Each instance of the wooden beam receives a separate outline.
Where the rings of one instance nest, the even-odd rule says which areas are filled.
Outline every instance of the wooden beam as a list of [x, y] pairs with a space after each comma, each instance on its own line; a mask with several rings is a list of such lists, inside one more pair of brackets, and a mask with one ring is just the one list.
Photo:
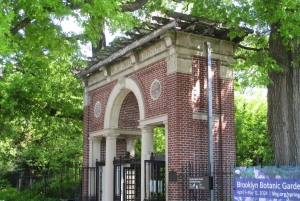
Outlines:
[[163, 33], [167, 30], [172, 28], [176, 26], [176, 20], [173, 20], [167, 24], [162, 26], [156, 30], [147, 35], [146, 35], [138, 40], [135, 41], [129, 45], [122, 49], [114, 53], [110, 56], [103, 60], [93, 65], [89, 68], [77, 74], [76, 73], [76, 78], [80, 79], [88, 74], [98, 70], [100, 69], [100, 67], [112, 62], [116, 59], [124, 55], [130, 51], [154, 39]]

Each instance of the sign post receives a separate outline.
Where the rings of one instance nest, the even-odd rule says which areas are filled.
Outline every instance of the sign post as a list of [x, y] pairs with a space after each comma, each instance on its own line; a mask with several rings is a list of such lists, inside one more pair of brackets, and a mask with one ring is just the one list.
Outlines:
[[[213, 181], [214, 160], [213, 157], [213, 140], [212, 121], [212, 73], [211, 50], [211, 46], [210, 42], [204, 42], [206, 43], [207, 57], [207, 107], [208, 105], [207, 112], [207, 121], [208, 141], [208, 162], [209, 168], [208, 166], [209, 175], [212, 179]], [[212, 188], [210, 191], [210, 200], [213, 201], [214, 199], [214, 192]]]

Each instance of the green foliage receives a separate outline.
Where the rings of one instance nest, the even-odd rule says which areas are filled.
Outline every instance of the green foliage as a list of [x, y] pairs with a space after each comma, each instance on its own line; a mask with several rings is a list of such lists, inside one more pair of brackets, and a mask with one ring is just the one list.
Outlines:
[[[154, 150], [154, 155], [165, 155], [165, 128], [161, 127], [157, 127], [153, 129], [154, 138], [153, 136]], [[135, 145], [135, 155], [136, 157], [140, 157], [141, 155], [141, 151], [142, 139], [140, 138], [136, 140]]]
[[[82, 160], [82, 124], [83, 112], [82, 89], [81, 84], [69, 70], [86, 65], [83, 61], [85, 57], [81, 52], [78, 44], [90, 42], [94, 44], [98, 41], [105, 26], [112, 32], [131, 29], [139, 22], [138, 18], [156, 10], [165, 10], [168, 1], [149, 1], [141, 13], [122, 12], [122, 3], [130, 3], [122, 0], [90, 1], [78, 0], [72, 1], [49, 0], [32, 2], [28, 1], [14, 1], [0, 0], [0, 96], [0, 172], [21, 168], [45, 169], [72, 166], [76, 163], [80, 164]], [[74, 32], [65, 33], [61, 26], [61, 21], [72, 17], [77, 23], [78, 27], [83, 30], [80, 37]]]
[[31, 190], [27, 190], [20, 192], [18, 192], [16, 188], [14, 188], [5, 180], [0, 180], [0, 200], [3, 201], [45, 201], [56, 201], [59, 199], [55, 198], [48, 198], [42, 193], [40, 193], [36, 191]]
[[261, 165], [272, 164], [273, 160], [273, 150], [271, 142], [267, 130], [267, 104], [266, 97], [258, 93], [251, 94], [240, 94], [235, 97], [235, 123], [236, 145], [236, 154], [237, 152], [236, 160], [237, 166], [247, 166], [256, 165], [257, 157], [259, 160]]
[[[282, 69], [278, 65], [284, 65], [275, 62], [276, 58], [270, 57], [270, 51], [275, 51], [269, 49], [269, 40], [270, 34], [276, 37], [276, 33], [271, 33], [270, 25], [275, 25], [280, 35], [286, 46], [286, 51], [291, 51], [295, 52], [297, 56], [293, 58], [295, 63], [299, 63], [299, 38], [300, 28], [296, 25], [300, 23], [300, 17], [299, 13], [300, 1], [280, 0], [275, 2], [271, 1], [251, 0], [252, 1], [238, 0], [219, 0], [213, 1], [205, 0], [203, 1], [192, 0], [188, 1], [192, 14], [224, 23], [231, 29], [230, 36], [235, 36], [240, 34], [241, 30], [236, 27], [244, 27], [254, 29], [254, 34], [247, 36], [241, 44], [246, 48], [241, 47], [237, 49], [235, 56], [236, 60], [235, 61], [234, 67], [237, 72], [238, 87], [263, 87], [271, 83], [267, 73], [271, 70], [281, 71]], [[275, 53], [271, 54], [281, 57]]]

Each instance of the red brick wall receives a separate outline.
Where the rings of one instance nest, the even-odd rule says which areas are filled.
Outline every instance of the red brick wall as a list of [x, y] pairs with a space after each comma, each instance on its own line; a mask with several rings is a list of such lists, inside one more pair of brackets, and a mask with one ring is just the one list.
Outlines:
[[[96, 89], [89, 93], [91, 98], [90, 115], [91, 119], [90, 120], [90, 132], [103, 129], [104, 127], [104, 123], [105, 111], [107, 103], [107, 101], [112, 90], [116, 84], [117, 82], [115, 81]], [[97, 101], [100, 101], [101, 105], [101, 113], [99, 117], [97, 119], [94, 115], [94, 108]]]
[[124, 157], [126, 152], [126, 140], [124, 139], [117, 139], [117, 143], [116, 152], [117, 156], [116, 156], [117, 158], [122, 157]]
[[[130, 76], [137, 83], [140, 88], [141, 91], [144, 98], [145, 106], [145, 118], [153, 117], [156, 116], [167, 113], [167, 100], [166, 102], [167, 90], [166, 81], [167, 65], [165, 59], [157, 62], [151, 65], [136, 72]], [[153, 101], [150, 95], [150, 88], [152, 83], [156, 78], [161, 84], [161, 93], [159, 98]]]
[[139, 106], [136, 98], [133, 92], [130, 92], [125, 98], [122, 104], [120, 111], [119, 117], [118, 128], [123, 129], [138, 129], [140, 116], [139, 111]]
[[234, 127], [235, 129], [234, 120], [234, 84], [232, 80], [220, 80], [220, 87], [221, 85], [220, 94], [220, 98], [221, 102], [220, 106], [221, 112], [221, 123], [220, 121], [221, 133], [220, 142], [222, 142], [222, 154], [223, 164], [226, 164], [235, 165], [236, 148]]
[[[84, 168], [88, 167], [89, 165], [89, 126], [89, 106], [85, 106], [84, 108], [83, 117], [84, 122], [83, 133], [83, 168]], [[83, 196], [87, 196], [88, 194], [88, 171], [84, 171], [84, 169], [83, 169], [82, 174], [82, 194]]]
[[[193, 72], [191, 75], [179, 73], [174, 73], [168, 76], [167, 80], [168, 120], [168, 146], [169, 150], [168, 159], [168, 171], [173, 170], [180, 174], [182, 165], [189, 162], [199, 164], [204, 166], [207, 165], [208, 155], [208, 147], [207, 124], [207, 120], [194, 120], [192, 116], [193, 112], [198, 112], [207, 113], [207, 102], [206, 81], [207, 77], [206, 68], [206, 58], [200, 57], [195, 57], [192, 66]], [[219, 61], [214, 59], [212, 63], [213, 77], [213, 114], [220, 115], [220, 119], [213, 122], [214, 146], [214, 157], [215, 167], [220, 168], [221, 166], [234, 165], [235, 161], [235, 149], [234, 122], [233, 81], [219, 79], [218, 70]], [[169, 183], [169, 200], [179, 200], [182, 193], [181, 181], [174, 183]], [[197, 81], [200, 81], [200, 95], [195, 94], [195, 88]]]
[[[169, 167], [168, 171], [173, 170], [180, 174], [182, 165], [190, 161], [192, 163], [196, 162], [203, 165], [207, 164], [207, 120], [193, 120], [193, 112], [198, 112], [207, 113], [206, 75], [206, 58], [202, 57], [194, 57], [192, 65], [193, 74], [175, 73], [167, 75], [167, 65], [165, 60], [159, 61], [151, 65], [133, 73], [130, 77], [137, 83], [143, 95], [145, 106], [145, 118], [148, 118], [163, 114], [168, 114], [168, 127]], [[220, 119], [213, 122], [214, 138], [214, 158], [216, 166], [229, 164], [233, 165], [235, 161], [234, 111], [233, 92], [233, 81], [220, 79], [218, 69], [219, 61], [214, 59], [212, 63], [213, 77], [213, 114], [220, 114]], [[115, 81], [91, 92], [91, 108], [85, 108], [84, 164], [88, 164], [88, 133], [86, 120], [88, 110], [90, 113], [90, 131], [101, 130], [103, 128], [106, 103], [111, 91], [117, 82]], [[119, 119], [119, 128], [128, 129], [136, 129], [138, 125], [139, 115], [139, 110], [136, 98], [132, 92], [127, 95], [122, 104]], [[169, 183], [169, 200], [180, 200], [182, 188], [180, 181], [173, 183]], [[162, 88], [160, 97], [156, 100], [152, 100], [150, 94], [150, 88], [152, 83], [156, 78], [160, 81]], [[117, 156], [123, 156], [126, 150], [126, 140], [117, 140]], [[97, 100], [101, 100], [102, 108], [101, 116], [97, 118], [94, 117], [94, 106]], [[103, 138], [101, 145], [101, 158], [105, 156], [105, 138]], [[199, 94], [195, 94], [195, 86], [198, 81], [200, 85]]]
[[[197, 82], [200, 82], [200, 94], [193, 94], [193, 110], [194, 112], [198, 112], [207, 113], [207, 81], [206, 83], [207, 77], [207, 65], [206, 58], [197, 56], [196, 58], [195, 56], [192, 65], [193, 89], [195, 87]], [[219, 108], [219, 92], [218, 65], [219, 61], [217, 60], [212, 60], [212, 76], [213, 74], [212, 81], [213, 103], [213, 114], [218, 114], [220, 113]]]
[[[191, 92], [192, 84], [192, 80], [191, 76], [187, 74], [178, 73], [174, 73], [169, 75], [167, 81], [168, 89], [167, 93], [168, 93], [167, 99], [168, 103], [168, 173], [172, 170], [178, 173], [182, 172], [181, 171], [181, 166], [194, 158], [194, 139], [193, 128], [192, 109]], [[177, 200], [181, 198], [182, 192], [182, 188], [180, 184], [181, 181], [177, 181], [176, 183], [169, 183], [169, 200]]]
[[101, 140], [100, 155], [101, 161], [105, 161], [106, 157], [105, 158], [106, 154], [106, 138], [102, 138]]

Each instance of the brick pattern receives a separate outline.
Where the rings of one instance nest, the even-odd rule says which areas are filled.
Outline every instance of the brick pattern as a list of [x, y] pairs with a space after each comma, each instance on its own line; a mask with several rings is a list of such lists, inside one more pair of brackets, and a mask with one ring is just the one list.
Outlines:
[[116, 144], [117, 142], [116, 152], [117, 158], [124, 157], [126, 152], [126, 140], [124, 139], [117, 139], [117, 140]]
[[220, 96], [221, 104], [220, 102], [221, 116], [221, 121], [220, 125], [221, 129], [220, 134], [221, 136], [220, 141], [222, 144], [222, 157], [221, 155], [224, 165], [226, 161], [229, 165], [235, 165], [236, 148], [235, 145], [235, 132], [234, 127], [235, 129], [234, 120], [234, 85], [233, 80], [220, 80], [220, 85], [221, 87], [220, 92]]
[[[117, 82], [116, 81], [111, 83], [110, 83], [99, 88], [94, 90], [95, 91], [90, 92], [91, 101], [89, 102], [91, 103], [90, 108], [90, 118], [91, 116], [90, 123], [90, 132], [103, 129], [104, 127], [104, 123], [105, 111], [108, 99], [111, 92]], [[95, 117], [94, 112], [94, 108], [97, 101], [100, 101], [101, 105], [101, 113], [99, 117], [97, 118]]]
[[[207, 113], [207, 104], [206, 83], [207, 77], [206, 68], [206, 58], [200, 57], [195, 57], [192, 66], [193, 72], [191, 75], [179, 73], [174, 73], [168, 76], [167, 80], [168, 92], [168, 143], [169, 151], [168, 156], [169, 160], [168, 165], [168, 171], [173, 170], [180, 174], [182, 165], [189, 162], [199, 164], [205, 166], [208, 160], [208, 151], [207, 120], [195, 120], [191, 117], [193, 112], [200, 112]], [[212, 63], [213, 77], [213, 113], [220, 115], [221, 119], [213, 122], [214, 146], [214, 157], [215, 167], [221, 168], [222, 165], [234, 165], [235, 161], [235, 148], [234, 125], [233, 84], [233, 80], [223, 80], [218, 77], [218, 69], [219, 61], [214, 59]], [[182, 193], [181, 180], [176, 183], [169, 183], [169, 200], [179, 200]], [[199, 86], [200, 90], [195, 87]], [[199, 95], [194, 92], [199, 92]]]
[[[167, 96], [168, 104], [168, 173], [172, 170], [178, 173], [182, 172], [181, 171], [181, 166], [189, 161], [193, 160], [194, 156], [194, 134], [193, 130], [192, 107], [191, 94], [192, 96], [192, 79], [190, 75], [181, 73], [174, 73], [169, 75], [167, 80], [168, 90], [168, 98]], [[176, 183], [169, 183], [169, 189], [168, 187], [169, 196], [169, 200], [177, 200], [181, 197], [182, 193], [181, 181], [177, 181]]]
[[123, 129], [138, 129], [139, 124], [138, 120], [140, 119], [139, 112], [139, 106], [136, 98], [133, 92], [130, 92], [125, 98], [122, 104], [120, 111], [118, 124], [118, 128]]
[[[192, 96], [193, 106], [193, 110], [194, 112], [198, 112], [207, 113], [207, 62], [205, 57], [201, 57], [197, 56], [193, 58], [192, 69], [193, 89]], [[218, 60], [212, 60], [212, 81], [213, 103], [213, 112], [214, 114], [218, 114], [220, 113], [219, 108], [219, 98], [218, 94], [219, 94], [218, 64]], [[200, 85], [200, 90], [195, 87], [199, 87]]]
[[[130, 76], [137, 83], [141, 90], [144, 98], [146, 118], [148, 118], [156, 116], [167, 113], [167, 103], [166, 99], [167, 93], [166, 76], [167, 72], [167, 65], [165, 59], [155, 62], [155, 63], [136, 72]], [[159, 81], [161, 85], [161, 93], [158, 99], [154, 100], [153, 101], [150, 95], [150, 88], [152, 83], [155, 79], [159, 80]]]
[[101, 140], [100, 151], [100, 155], [101, 161], [105, 161], [106, 157], [105, 158], [106, 154], [106, 138], [102, 138]]
[[[159, 61], [149, 66], [135, 72], [128, 76], [136, 82], [142, 92], [145, 104], [145, 117], [148, 118], [163, 114], [168, 114], [168, 141], [169, 151], [168, 155], [169, 161], [169, 171], [173, 170], [180, 174], [182, 165], [188, 162], [196, 163], [203, 165], [207, 164], [207, 120], [193, 120], [193, 112], [200, 112], [207, 113], [206, 75], [206, 58], [197, 56], [193, 58], [192, 69], [192, 74], [174, 73], [167, 75], [167, 65], [164, 59]], [[233, 81], [220, 79], [218, 75], [219, 60], [213, 60], [212, 64], [213, 76], [213, 113], [220, 115], [220, 119], [213, 122], [214, 142], [214, 155], [215, 165], [234, 165], [235, 161], [234, 109]], [[103, 129], [103, 125], [105, 109], [108, 97], [116, 82], [113, 82], [91, 92], [91, 104], [90, 108], [85, 108], [84, 164], [88, 164], [88, 127], [93, 131]], [[121, 107], [118, 126], [123, 129], [136, 129], [138, 125], [139, 115], [139, 110], [136, 98], [131, 91], [124, 100]], [[182, 188], [180, 178], [177, 183], [169, 183], [169, 200], [181, 200]], [[155, 79], [159, 80], [162, 88], [160, 97], [156, 100], [152, 100], [150, 93], [150, 88], [152, 83]], [[117, 139], [117, 157], [124, 156], [126, 149], [126, 141], [123, 139]], [[94, 106], [97, 100], [101, 100], [102, 108], [101, 116], [97, 118], [94, 117]], [[105, 159], [105, 138], [103, 138], [101, 144], [101, 158]], [[90, 124], [87, 123], [88, 111], [90, 112]]]
[[[89, 126], [89, 107], [91, 106], [86, 106], [84, 107], [83, 116], [84, 123], [83, 132], [83, 168], [87, 168], [89, 165]], [[84, 196], [88, 196], [88, 171], [83, 171], [82, 176], [82, 195]]]

